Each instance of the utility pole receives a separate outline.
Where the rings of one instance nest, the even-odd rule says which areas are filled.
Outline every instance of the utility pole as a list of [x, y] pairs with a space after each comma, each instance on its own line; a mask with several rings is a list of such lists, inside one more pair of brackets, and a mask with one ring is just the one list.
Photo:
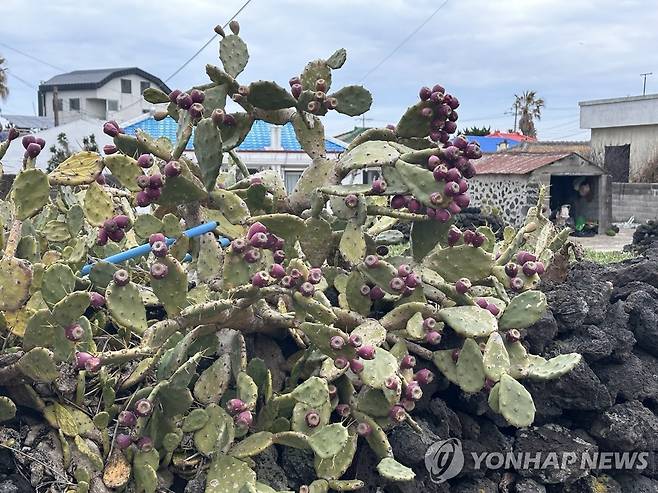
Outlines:
[[514, 106], [513, 104], [514, 114], [514, 133], [518, 132], [517, 131], [517, 121], [519, 105], [518, 101], [515, 101]]
[[53, 104], [54, 125], [55, 127], [59, 126], [59, 116], [58, 95], [58, 87], [54, 85], [53, 92], [53, 99], [52, 106]]
[[643, 77], [643, 91], [642, 96], [646, 95], [646, 87], [647, 77], [651, 75], [654, 75], [650, 72], [648, 73], [643, 73], [639, 75], [642, 77]]

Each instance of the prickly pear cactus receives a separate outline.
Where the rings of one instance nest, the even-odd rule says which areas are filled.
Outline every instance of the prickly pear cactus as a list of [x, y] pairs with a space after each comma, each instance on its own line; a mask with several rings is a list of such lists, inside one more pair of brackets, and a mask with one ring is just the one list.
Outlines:
[[[553, 255], [567, 238], [542, 215], [543, 194], [518, 232], [507, 229], [501, 242], [488, 227], [461, 231], [452, 222], [469, 201], [469, 180], [476, 174], [480, 148], [455, 133], [459, 101], [441, 86], [425, 87], [395, 127], [364, 131], [336, 161], [327, 158], [321, 117], [331, 110], [351, 116], [365, 113], [373, 103], [370, 93], [361, 86], [332, 87], [332, 73], [346, 62], [345, 50], [311, 62], [284, 87], [270, 81], [238, 82], [250, 56], [236, 21], [228, 35], [219, 27], [221, 66], [207, 65], [208, 84], [167, 95], [151, 87], [143, 96], [163, 108], [155, 116], [178, 121], [176, 140], [126, 135], [117, 122], [107, 122], [102, 130], [115, 140], [101, 155], [85, 152], [74, 155], [47, 176], [35, 166], [44, 142], [29, 135], [22, 138], [26, 159], [8, 200], [1, 205], [3, 255], [0, 261], [0, 421], [16, 420], [28, 409], [52, 429], [64, 458], [52, 483], [76, 484], [76, 491], [100, 491], [105, 487], [152, 493], [173, 474], [188, 478], [201, 468], [208, 468], [207, 493], [275, 491], [256, 479], [251, 458], [274, 444], [313, 451], [318, 479], [304, 491], [356, 491], [364, 484], [346, 476], [361, 437], [379, 458], [377, 471], [389, 481], [410, 481], [415, 472], [394, 459], [386, 433], [402, 421], [413, 423], [413, 409], [437, 371], [466, 393], [486, 392], [491, 408], [515, 427], [533, 423], [535, 407], [521, 380], [559, 378], [580, 363], [577, 353], [547, 359], [527, 353], [519, 330], [531, 327], [543, 314], [547, 300], [536, 288]], [[289, 196], [280, 177], [269, 170], [251, 175], [235, 151], [258, 119], [278, 125], [290, 122], [303, 148], [313, 160]], [[288, 371], [283, 377], [251, 352], [254, 334], [265, 334], [286, 345]], [[411, 241], [404, 255], [389, 256], [388, 246], [405, 242], [395, 227], [399, 223], [411, 224]], [[380, 177], [370, 185], [342, 184], [364, 169], [377, 171]], [[182, 153], [195, 133], [195, 157]], [[229, 96], [242, 110], [230, 114], [225, 107]], [[18, 135], [12, 131], [0, 147], [1, 155]], [[108, 171], [120, 187], [105, 184]]]

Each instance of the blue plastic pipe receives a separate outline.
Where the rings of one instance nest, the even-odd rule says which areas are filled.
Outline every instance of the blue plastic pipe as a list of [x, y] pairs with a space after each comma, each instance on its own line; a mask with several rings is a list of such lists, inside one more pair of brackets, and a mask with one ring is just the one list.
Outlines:
[[[147, 243], [113, 255], [101, 260], [102, 261], [116, 264], [124, 262], [130, 259], [149, 254], [151, 250], [151, 245]], [[217, 222], [212, 221], [190, 228], [182, 233], [190, 239], [212, 231], [217, 227]], [[81, 270], [81, 275], [88, 275], [94, 263], [91, 263], [84, 266]], [[220, 237], [218, 241], [222, 247], [227, 247], [231, 241], [224, 237]], [[175, 242], [175, 238], [166, 238], [167, 245], [171, 245]], [[188, 253], [183, 261], [190, 261], [191, 257]]]

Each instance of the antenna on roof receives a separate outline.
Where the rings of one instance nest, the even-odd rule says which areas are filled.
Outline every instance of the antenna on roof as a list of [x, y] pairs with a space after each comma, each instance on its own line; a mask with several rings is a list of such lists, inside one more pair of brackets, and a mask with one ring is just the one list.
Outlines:
[[647, 77], [651, 75], [654, 75], [650, 72], [648, 73], [641, 73], [640, 76], [643, 77], [643, 91], [642, 96], [646, 95], [646, 85]]

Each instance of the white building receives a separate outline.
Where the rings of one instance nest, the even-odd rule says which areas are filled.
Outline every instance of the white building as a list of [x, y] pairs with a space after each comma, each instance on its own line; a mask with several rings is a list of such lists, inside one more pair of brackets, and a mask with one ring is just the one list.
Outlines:
[[55, 109], [53, 102], [54, 93], [57, 92], [57, 124], [62, 124], [85, 117], [92, 119], [126, 121], [153, 110], [154, 106], [142, 98], [143, 91], [149, 87], [156, 87], [169, 94], [170, 89], [158, 78], [136, 67], [120, 68], [79, 70], [55, 76], [41, 84], [38, 91], [39, 116], [55, 117]]

